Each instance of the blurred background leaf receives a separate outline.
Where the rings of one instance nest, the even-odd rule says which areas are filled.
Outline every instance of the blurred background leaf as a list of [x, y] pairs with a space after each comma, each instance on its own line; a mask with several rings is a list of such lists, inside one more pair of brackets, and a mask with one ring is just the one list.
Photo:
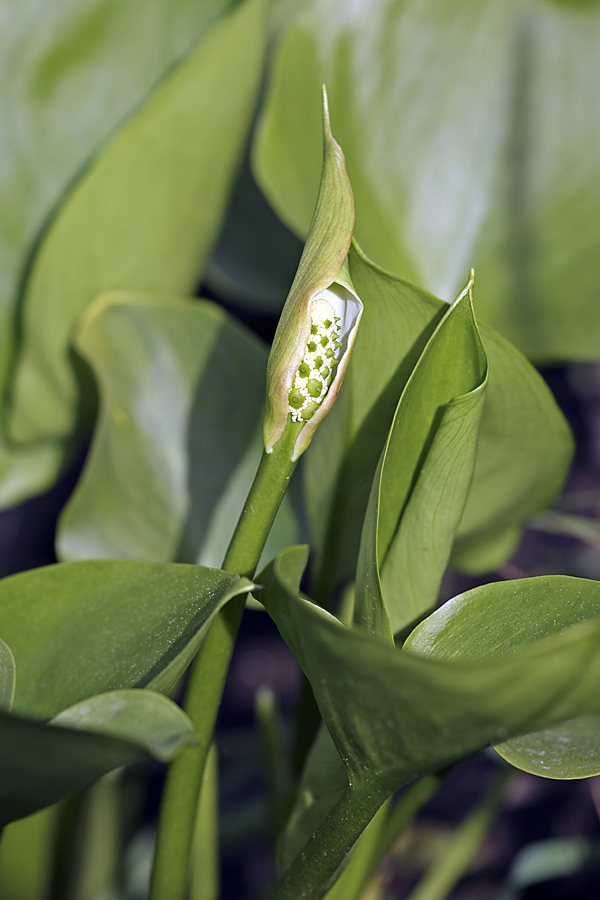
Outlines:
[[0, 640], [0, 708], [7, 711], [11, 708], [14, 696], [15, 684], [15, 665], [14, 658], [9, 646], [2, 640]]
[[0, 854], [0, 887], [3, 895], [10, 900], [46, 900], [49, 890], [54, 832], [56, 825], [57, 808], [53, 807], [22, 819], [6, 828], [3, 833]]
[[232, 193], [231, 201], [222, 231], [207, 264], [202, 285], [223, 300], [247, 314], [253, 314], [256, 320], [265, 315], [278, 318], [297, 269], [303, 246], [302, 242], [286, 228], [269, 205], [256, 184], [246, 156]]
[[[600, 842], [580, 836], [574, 836], [534, 842], [524, 847], [515, 858], [507, 877], [506, 883], [497, 896], [497, 900], [520, 900], [529, 886], [564, 878], [589, 867], [599, 868], [600, 864]], [[551, 890], [549, 885], [546, 890]]]
[[12, 392], [10, 431], [14, 439], [27, 442], [68, 435], [90, 416], [90, 397], [80, 397], [77, 375], [83, 376], [72, 357], [70, 339], [76, 315], [100, 292], [114, 287], [156, 291], [192, 292], [222, 223], [226, 205], [252, 116], [262, 65], [266, 24], [264, 0], [248, 0], [218, 22], [94, 159], [59, 209], [34, 259], [24, 293], [23, 333]]
[[596, 86], [600, 77], [600, 9], [597, 3], [569, 3], [552, 0], [509, 0], [505, 2], [463, 0], [450, 6], [416, 0], [377, 0], [368, 4], [349, 4], [339, 0], [310, 0], [299, 6], [282, 29], [254, 150], [254, 166], [258, 181], [278, 214], [297, 234], [306, 234], [320, 165], [318, 86], [327, 83], [334, 132], [345, 152], [356, 201], [356, 236], [368, 255], [379, 264], [423, 285], [446, 301], [452, 301], [472, 264], [478, 272], [478, 314], [536, 360], [579, 360], [599, 358], [600, 330], [596, 313], [600, 265], [596, 250], [600, 236], [600, 101]]
[[[0, 328], [0, 396], [4, 404], [8, 368], [16, 349], [15, 314], [33, 249], [64, 193], [98, 149], [211, 25], [230, 6], [229, 0], [208, 0], [200, 5], [188, 0], [152, 0], [142, 5], [129, 0], [120, 3], [113, 0], [62, 0], [49, 4], [31, 0], [16, 4], [5, 1], [1, 4], [0, 108], [3, 125], [0, 141]], [[15, 448], [0, 437], [0, 504], [6, 507], [47, 487], [55, 479], [67, 451], [62, 441], [45, 442], [35, 447]], [[141, 54], [131, 48], [143, 46]]]
[[[92, 368], [100, 383], [101, 411], [92, 448], [83, 475], [62, 516], [58, 534], [58, 553], [67, 560], [119, 557], [159, 562], [176, 561], [220, 566], [254, 476], [262, 451], [262, 420], [267, 352], [263, 343], [214, 304], [174, 298], [154, 299], [137, 295], [119, 294], [102, 297], [90, 308], [76, 345]], [[266, 548], [267, 558], [299, 538], [299, 525], [289, 496], [285, 498]]]

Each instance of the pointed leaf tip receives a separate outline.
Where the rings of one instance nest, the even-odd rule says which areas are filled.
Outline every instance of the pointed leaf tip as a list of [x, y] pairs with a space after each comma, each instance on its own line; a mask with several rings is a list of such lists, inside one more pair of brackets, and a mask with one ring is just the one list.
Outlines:
[[322, 84], [321, 88], [322, 88], [323, 117], [324, 130], [326, 130], [331, 134], [329, 109], [327, 89], [325, 84]]

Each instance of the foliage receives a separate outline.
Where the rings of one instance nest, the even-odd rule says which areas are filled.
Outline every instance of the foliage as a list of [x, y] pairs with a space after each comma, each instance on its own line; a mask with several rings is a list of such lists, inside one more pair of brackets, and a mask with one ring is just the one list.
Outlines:
[[[600, 582], [560, 575], [483, 584], [438, 605], [449, 565], [471, 574], [490, 572], [509, 559], [527, 522], [558, 499], [574, 451], [570, 428], [530, 360], [597, 359], [600, 337], [594, 313], [598, 226], [597, 4], [518, 0], [503, 5], [462, 1], [450, 10], [425, 2], [353, 4], [324, 0], [268, 8], [265, 0], [124, 4], [64, 0], [39, 8], [31, 2], [5, 12], [0, 97], [5, 121], [0, 180], [0, 317], [0, 502], [7, 507], [49, 488], [92, 434], [85, 464], [57, 527], [59, 563], [0, 580], [0, 826], [85, 790], [105, 774], [150, 756], [170, 764], [158, 824], [150, 900], [216, 897], [214, 723], [246, 598], [267, 611], [304, 672], [319, 713], [299, 706], [296, 778], [279, 759], [273, 790], [291, 796], [271, 798], [279, 835], [280, 872], [272, 900], [357, 898], [386, 848], [454, 762], [491, 745], [512, 766], [547, 778], [581, 778], [600, 773]], [[457, 837], [455, 855], [423, 883], [448, 891], [468, 862], [499, 803], [499, 781]], [[270, 353], [252, 328], [253, 315], [282, 313]], [[281, 749], [275, 707], [263, 697], [259, 711], [267, 747]], [[276, 214], [306, 241], [303, 254], [256, 189], [255, 177]], [[104, 872], [116, 897], [118, 864]]]

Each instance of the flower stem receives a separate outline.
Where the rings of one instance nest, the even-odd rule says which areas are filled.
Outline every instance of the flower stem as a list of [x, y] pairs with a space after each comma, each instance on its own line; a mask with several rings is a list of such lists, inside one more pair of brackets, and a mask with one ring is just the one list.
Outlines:
[[[225, 680], [243, 612], [245, 597], [236, 597], [225, 606], [216, 617], [192, 665], [184, 705], [185, 711], [195, 726], [198, 743], [184, 750], [169, 768], [162, 799], [149, 900], [184, 900], [187, 891], [190, 851], [199, 793]], [[293, 445], [302, 423], [290, 423], [270, 454], [264, 453], [223, 563], [223, 570], [253, 577], [274, 519], [285, 494], [296, 463], [291, 460]]]

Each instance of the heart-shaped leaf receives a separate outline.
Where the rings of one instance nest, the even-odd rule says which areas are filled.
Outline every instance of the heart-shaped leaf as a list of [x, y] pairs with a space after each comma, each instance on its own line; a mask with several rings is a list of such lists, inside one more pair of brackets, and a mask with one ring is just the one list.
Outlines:
[[355, 622], [368, 627], [375, 634], [387, 631], [382, 624], [382, 601], [388, 614], [392, 633], [396, 633], [418, 619], [435, 604], [472, 478], [479, 427], [487, 379], [487, 362], [473, 315], [470, 283], [455, 304], [450, 308], [431, 338], [414, 369], [400, 400], [385, 447], [376, 472], [366, 514], [358, 562], [356, 585]]
[[305, 896], [318, 900], [327, 889], [327, 884], [378, 807], [397, 788], [420, 775], [449, 764], [494, 741], [566, 721], [574, 716], [600, 713], [600, 620], [589, 620], [506, 655], [468, 662], [442, 661], [398, 651], [363, 632], [350, 631], [331, 615], [298, 595], [298, 586], [307, 555], [305, 548], [290, 548], [273, 561], [258, 577], [265, 588], [260, 597], [310, 681], [322, 715], [348, 773], [348, 789], [284, 875], [275, 896], [285, 896], [291, 885], [298, 886], [302, 859], [311, 858], [312, 870], [305, 874]]
[[[212, 0], [191, 6], [187, 0], [153, 0], [137, 5], [114, 3], [110, 0], [58, 0], [50, 4], [20, 3], [12, 8], [0, 34], [0, 106], [3, 125], [0, 158], [0, 332], [0, 394], [3, 404], [7, 370], [16, 348], [15, 315], [23, 278], [32, 247], [60, 199], [97, 148], [143, 100], [145, 96], [226, 8], [230, 0]], [[52, 484], [69, 450], [60, 441], [18, 449], [0, 437], [0, 506], [10, 506]]]
[[[251, 581], [218, 570], [182, 565], [170, 565], [111, 560], [61, 564], [35, 569], [0, 581], [0, 631], [14, 654], [17, 676], [13, 709], [16, 714], [37, 718], [50, 718], [67, 707], [96, 694], [119, 689], [159, 685], [163, 690], [174, 683], [190, 661], [201, 640], [200, 630], [226, 601], [251, 589]], [[160, 681], [165, 669], [169, 679]]]
[[[600, 582], [563, 576], [546, 576], [489, 584], [455, 597], [430, 616], [412, 632], [404, 648], [434, 659], [463, 661], [509, 655], [512, 650], [526, 646], [547, 635], [559, 633], [570, 626], [592, 619], [600, 620]], [[539, 775], [556, 778], [580, 778], [600, 773], [600, 715], [590, 715], [577, 718], [540, 732], [520, 736], [496, 746], [497, 751], [514, 765]]]
[[[84, 473], [60, 521], [58, 539], [59, 555], [68, 560], [113, 557], [160, 561], [174, 560], [220, 566], [249, 489], [262, 451], [261, 421], [264, 404], [266, 348], [213, 303], [174, 299], [155, 299], [127, 294], [101, 297], [88, 311], [76, 345], [94, 371], [100, 385], [101, 413]], [[298, 528], [290, 501], [285, 499], [266, 550], [267, 558], [297, 538]]]
[[365, 634], [348, 630], [336, 619], [298, 595], [296, 587], [306, 558], [305, 548], [289, 548], [262, 572], [258, 579], [265, 587], [260, 597], [311, 682], [323, 718], [353, 781], [366, 781], [384, 797], [411, 779], [454, 761], [495, 741], [581, 715], [600, 713], [600, 621], [592, 619], [500, 657], [494, 656], [467, 662], [439, 660], [393, 649]]
[[[306, 460], [305, 483], [310, 522], [317, 551], [316, 561], [318, 596], [325, 600], [338, 580], [352, 577], [358, 553], [361, 528], [376, 467], [400, 397], [417, 362], [448, 306], [410, 283], [380, 270], [354, 246], [349, 257], [352, 279], [365, 308], [351, 364], [338, 400], [316, 435]], [[483, 323], [478, 323], [489, 366], [489, 379], [481, 422], [472, 484], [458, 530], [454, 553], [457, 563], [471, 572], [492, 569], [510, 555], [525, 520], [555, 500], [564, 480], [572, 453], [572, 438], [567, 424], [543, 380], [518, 351]]]
[[489, 0], [474, 5], [466, 0], [448, 6], [409, 0], [402, 3], [386, 0], [360, 5], [324, 0], [310, 0], [300, 5], [281, 32], [254, 155], [257, 178], [278, 214], [299, 233], [306, 233], [319, 174], [319, 85], [327, 83], [334, 131], [345, 152], [357, 210], [356, 236], [371, 258], [387, 268], [422, 283], [447, 300], [456, 295], [468, 267], [475, 265], [482, 294], [478, 313], [527, 352], [548, 359], [596, 359], [600, 350], [596, 286], [600, 280], [600, 260], [595, 248], [600, 238], [600, 118], [598, 102], [600, 14], [597, 4], [518, 0], [499, 4]]
[[[187, 716], [166, 697], [147, 691], [126, 691], [91, 699], [87, 707], [88, 715], [84, 711], [87, 701], [78, 709], [68, 710], [49, 724], [0, 712], [0, 826], [25, 816], [83, 789], [113, 769], [137, 761], [150, 754], [163, 761], [171, 759], [185, 746], [195, 741], [195, 732]], [[81, 729], [84, 724], [91, 725], [90, 731]]]
[[16, 367], [10, 428], [13, 437], [24, 442], [71, 434], [80, 415], [77, 370], [73, 363], [70, 341], [76, 317], [97, 294], [110, 289], [187, 293], [193, 290], [219, 229], [251, 119], [262, 68], [266, 26], [265, 0], [246, 0], [217, 23], [106, 146], [82, 176], [58, 212], [34, 260], [25, 290], [22, 346]]

